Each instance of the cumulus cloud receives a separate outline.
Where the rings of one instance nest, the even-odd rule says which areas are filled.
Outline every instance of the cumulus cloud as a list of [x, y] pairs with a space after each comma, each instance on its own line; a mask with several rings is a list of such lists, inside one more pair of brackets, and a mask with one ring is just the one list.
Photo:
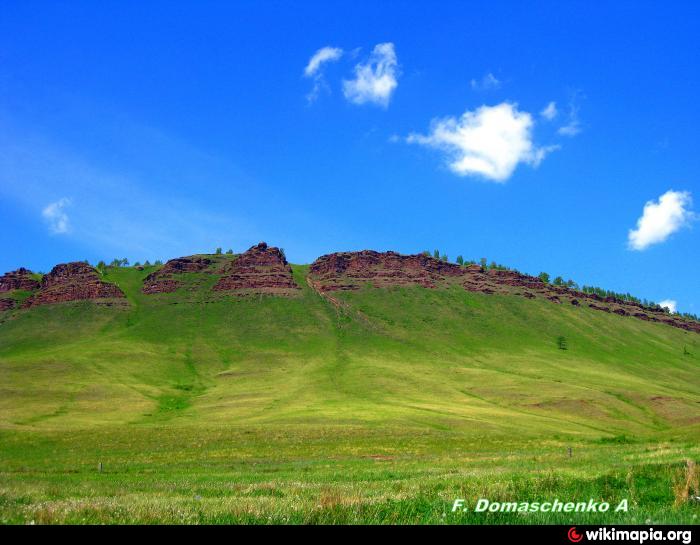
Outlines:
[[49, 204], [42, 210], [42, 216], [48, 224], [50, 232], [53, 234], [66, 234], [70, 229], [70, 225], [69, 218], [64, 209], [71, 204], [70, 198], [62, 198], [57, 201]]
[[638, 219], [636, 229], [629, 230], [628, 237], [629, 247], [634, 250], [643, 250], [654, 244], [663, 242], [672, 234], [691, 222], [695, 215], [689, 210], [692, 205], [691, 192], [670, 190], [659, 197], [658, 202], [648, 201], [644, 206], [642, 216]]
[[462, 176], [478, 176], [498, 182], [503, 182], [511, 176], [519, 163], [524, 163], [536, 167], [551, 152], [559, 146], [537, 147], [532, 142], [532, 129], [534, 122], [531, 113], [518, 111], [517, 104], [505, 102], [494, 106], [482, 106], [474, 111], [466, 111], [460, 118], [450, 117], [434, 120], [429, 135], [412, 134], [407, 137], [407, 142], [420, 144], [444, 151], [448, 155], [449, 167], [455, 174]]
[[557, 107], [555, 102], [551, 101], [540, 113], [542, 117], [549, 121], [553, 120], [557, 116], [558, 112]]
[[323, 75], [322, 68], [324, 64], [338, 61], [342, 56], [344, 51], [340, 48], [326, 46], [316, 51], [307, 64], [304, 70], [304, 76], [308, 78], [313, 78], [313, 85], [312, 89], [307, 95], [307, 99], [310, 103], [316, 100], [322, 88], [326, 87]]
[[660, 302], [659, 304], [662, 308], [666, 308], [668, 309], [670, 313], [676, 313], [677, 311], [677, 301], [668, 299]]
[[394, 91], [398, 85], [398, 63], [393, 42], [389, 42], [376, 45], [367, 61], [356, 65], [354, 69], [355, 79], [343, 81], [343, 89], [345, 98], [351, 102], [357, 104], [373, 103], [385, 107], [387, 106]]
[[497, 89], [501, 87], [501, 83], [492, 73], [488, 73], [479, 80], [473, 79], [470, 82], [471, 88], [475, 90], [488, 90]]

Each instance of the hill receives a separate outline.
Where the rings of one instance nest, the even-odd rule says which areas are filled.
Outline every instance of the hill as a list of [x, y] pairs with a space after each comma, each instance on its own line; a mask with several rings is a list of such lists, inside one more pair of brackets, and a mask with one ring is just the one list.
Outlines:
[[[172, 506], [180, 506], [187, 522], [263, 520], [284, 521], [439, 521], [455, 497], [559, 494], [622, 497], [636, 494], [637, 512], [612, 520], [692, 520], [693, 506], [679, 505], [675, 487], [688, 471], [685, 460], [698, 460], [700, 429], [699, 335], [694, 322], [651, 308], [556, 287], [518, 273], [452, 265], [429, 257], [365, 252], [325, 255], [311, 265], [288, 265], [283, 253], [262, 243], [239, 255], [201, 255], [175, 259], [160, 267], [107, 267], [99, 271], [85, 265], [60, 266], [42, 278], [24, 269], [5, 277], [3, 299], [13, 302], [0, 315], [0, 521], [178, 521]], [[450, 522], [524, 522], [512, 516], [467, 514]]]

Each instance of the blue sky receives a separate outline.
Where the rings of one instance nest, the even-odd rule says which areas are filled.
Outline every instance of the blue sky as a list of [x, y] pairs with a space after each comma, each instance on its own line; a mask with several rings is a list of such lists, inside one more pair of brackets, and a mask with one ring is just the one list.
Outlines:
[[700, 70], [699, 9], [697, 2], [541, 2], [531, 6], [521, 2], [306, 2], [38, 2], [5, 0], [0, 23], [0, 271], [23, 266], [45, 271], [58, 262], [79, 259], [162, 259], [225, 247], [240, 251], [261, 240], [283, 247], [292, 262], [305, 263], [326, 252], [369, 248], [413, 253], [438, 248], [451, 257], [486, 258], [532, 273], [543, 271], [656, 301], [675, 300], [679, 310], [700, 313], [700, 227], [692, 200], [700, 199], [698, 139]]

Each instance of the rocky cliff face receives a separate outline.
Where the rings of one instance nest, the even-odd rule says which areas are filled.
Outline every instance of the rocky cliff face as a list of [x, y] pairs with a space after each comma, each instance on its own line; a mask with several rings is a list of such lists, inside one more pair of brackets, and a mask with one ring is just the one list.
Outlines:
[[74, 262], [55, 266], [50, 273], [46, 274], [41, 281], [39, 290], [31, 297], [25, 301], [23, 307], [29, 307], [68, 301], [102, 299], [125, 298], [123, 292], [116, 285], [101, 281], [98, 272], [90, 265], [80, 262]]
[[461, 266], [445, 262], [426, 255], [403, 255], [392, 252], [361, 251], [328, 254], [317, 259], [310, 267], [309, 283], [322, 294], [338, 290], [353, 290], [368, 285], [378, 288], [396, 286], [415, 285], [432, 288], [457, 282], [466, 290], [488, 294], [504, 294], [520, 296], [530, 299], [540, 298], [555, 304], [568, 304], [587, 307], [591, 309], [665, 324], [691, 331], [700, 332], [700, 324], [662, 311], [611, 297], [604, 298], [564, 287], [544, 283], [539, 278], [508, 270], [484, 269], [478, 265]]
[[266, 243], [262, 242], [240, 255], [226, 267], [220, 280], [213, 288], [217, 291], [233, 291], [241, 293], [256, 293], [289, 294], [300, 289], [294, 281], [291, 268], [282, 252], [277, 247], [269, 247]]
[[[310, 266], [307, 283], [335, 306], [343, 306], [342, 300], [332, 295], [334, 291], [355, 290], [367, 285], [378, 288], [397, 286], [421, 286], [429, 289], [455, 284], [473, 292], [510, 295], [545, 300], [554, 304], [565, 304], [668, 325], [700, 333], [700, 323], [636, 303], [609, 297], [604, 297], [542, 282], [539, 278], [507, 270], [483, 269], [478, 265], [461, 266], [445, 262], [423, 254], [411, 255], [366, 250], [358, 252], [340, 252], [321, 256]], [[281, 250], [263, 242], [236, 256], [194, 256], [171, 259], [159, 270], [147, 276], [142, 289], [145, 294], [173, 292], [182, 286], [182, 273], [203, 272], [221, 276], [213, 288], [217, 292], [229, 292], [239, 295], [262, 293], [289, 296], [301, 290], [294, 280], [291, 268]], [[24, 268], [0, 276], [0, 292], [19, 290], [34, 292], [23, 304], [13, 297], [0, 297], [0, 311], [74, 300], [125, 299], [124, 293], [115, 285], [102, 281], [94, 268], [81, 262], [58, 265], [39, 282], [32, 277], [32, 272]]]
[[177, 258], [170, 260], [160, 269], [148, 275], [144, 281], [144, 285], [142, 289], [143, 293], [147, 294], [166, 293], [174, 292], [180, 287], [181, 283], [176, 277], [180, 274], [190, 272], [201, 272], [207, 269], [211, 265], [212, 261], [208, 258], [197, 256], [191, 256]]
[[375, 251], [366, 250], [358, 252], [347, 252], [328, 254], [317, 259], [310, 267], [310, 278], [319, 291], [350, 290], [357, 289], [367, 283], [375, 287], [384, 287], [410, 285], [417, 285], [429, 288], [433, 288], [442, 280], [448, 277], [457, 277], [464, 273], [460, 266], [442, 261], [422, 254], [412, 255], [404, 255], [393, 252], [380, 253]]
[[490, 294], [498, 293], [522, 296], [530, 299], [537, 298], [542, 298], [557, 304], [570, 304], [574, 306], [585, 306], [593, 310], [617, 314], [621, 316], [629, 316], [643, 320], [663, 323], [690, 331], [700, 332], [700, 323], [686, 320], [679, 316], [671, 315], [662, 310], [645, 307], [638, 303], [623, 300], [612, 297], [603, 297], [563, 287], [544, 283], [539, 278], [526, 275], [513, 271], [491, 270], [484, 270], [476, 264], [465, 268], [464, 280], [462, 284], [466, 290]]
[[0, 292], [5, 292], [15, 290], [24, 290], [31, 291], [39, 288], [39, 282], [31, 276], [32, 272], [25, 268], [21, 268], [7, 273], [0, 277]]

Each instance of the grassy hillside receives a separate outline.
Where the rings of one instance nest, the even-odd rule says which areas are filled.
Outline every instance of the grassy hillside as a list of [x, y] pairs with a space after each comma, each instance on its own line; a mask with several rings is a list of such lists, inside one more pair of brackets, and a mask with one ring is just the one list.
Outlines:
[[[306, 286], [307, 266], [292, 267], [302, 293], [295, 297], [235, 296], [210, 291], [216, 276], [191, 272], [183, 288], [172, 294], [145, 295], [139, 290], [150, 269], [109, 268], [103, 279], [118, 284], [127, 295], [128, 307], [106, 307], [87, 302], [59, 304], [18, 311], [0, 324], [0, 521], [186, 521], [274, 521], [538, 522], [540, 516], [450, 514], [453, 498], [572, 497], [634, 498], [637, 506], [628, 513], [589, 520], [692, 521], [699, 509], [677, 500], [688, 460], [700, 459], [700, 335], [662, 325], [590, 310], [507, 296], [470, 293], [458, 287], [366, 289], [334, 294], [341, 302], [339, 309]], [[582, 515], [562, 515], [544, 520], [579, 521]], [[559, 337], [566, 339], [567, 351], [558, 348]]]

